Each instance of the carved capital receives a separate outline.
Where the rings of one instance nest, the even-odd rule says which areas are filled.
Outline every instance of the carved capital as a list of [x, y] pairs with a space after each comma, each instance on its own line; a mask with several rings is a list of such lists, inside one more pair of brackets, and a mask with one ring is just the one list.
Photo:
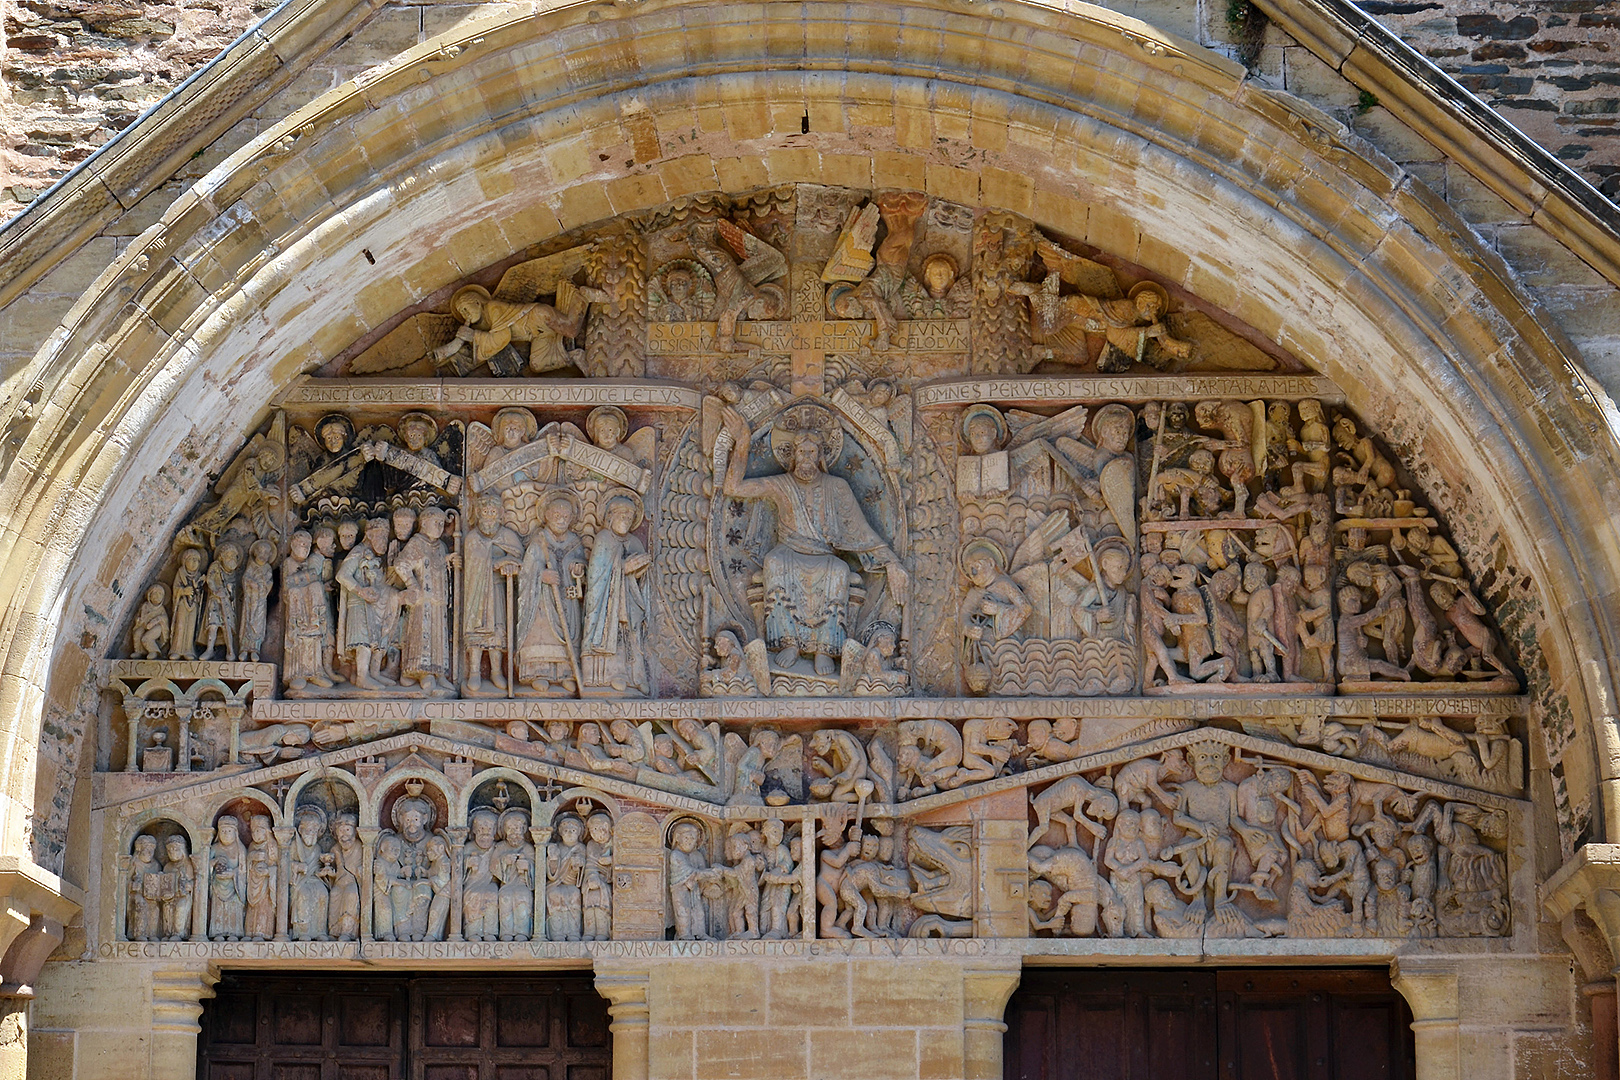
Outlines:
[[[1607, 940], [1609, 970], [1614, 971], [1614, 959], [1620, 956], [1620, 844], [1589, 844], [1581, 846], [1572, 858], [1540, 887], [1541, 901], [1548, 914], [1562, 924], [1577, 912], [1584, 912]], [[1588, 965], [1596, 959], [1581, 950], [1577, 940], [1570, 943], [1591, 979], [1595, 974]]]
[[1002, 1075], [1002, 1043], [1007, 1026], [1003, 1019], [1005, 1006], [1021, 980], [1020, 963], [1003, 961], [963, 965], [964, 1043], [964, 1075], [970, 1080], [994, 1080]]
[[1459, 1080], [1461, 1063], [1460, 1010], [1460, 982], [1458, 965], [1454, 957], [1398, 957], [1391, 967], [1391, 983], [1408, 1003], [1412, 1013], [1418, 1080]]
[[613, 1080], [647, 1080], [650, 1068], [648, 989], [651, 971], [646, 967], [599, 960], [595, 966], [595, 984], [599, 993], [609, 1001], [610, 1027], [613, 1037]]
[[153, 1028], [154, 1032], [195, 1037], [201, 1032], [199, 1021], [203, 1001], [214, 996], [214, 988], [220, 978], [220, 971], [214, 964], [208, 964], [199, 968], [161, 969], [153, 972]]
[[31, 997], [33, 983], [43, 962], [62, 940], [63, 927], [82, 910], [83, 892], [28, 860], [14, 856], [0, 857], [0, 996]]

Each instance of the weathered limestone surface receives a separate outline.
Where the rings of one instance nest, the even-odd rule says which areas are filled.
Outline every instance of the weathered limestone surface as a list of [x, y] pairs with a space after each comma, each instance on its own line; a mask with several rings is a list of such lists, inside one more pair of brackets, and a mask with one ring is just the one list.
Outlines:
[[[1450, 907], [1444, 942], [1401, 957], [1398, 976], [1418, 1015], [1426, 1070], [1479, 1076], [1578, 1074], [1583, 1038], [1556, 928], [1539, 918], [1535, 883], [1592, 837], [1610, 838], [1619, 818], [1610, 790], [1615, 782], [1606, 637], [1612, 619], [1616, 547], [1607, 508], [1616, 496], [1606, 402], [1588, 388], [1607, 379], [1613, 286], [1544, 232], [1527, 208], [1513, 208], [1400, 122], [1401, 103], [1361, 102], [1330, 64], [1272, 32], [1256, 61], [1265, 77], [1329, 111], [1319, 114], [1187, 43], [1090, 13], [1072, 17], [1018, 7], [1010, 17], [1062, 61], [1045, 60], [1024, 41], [974, 35], [971, 49], [928, 21], [946, 15], [918, 6], [915, 36], [902, 48], [921, 51], [953, 74], [925, 84], [901, 74], [887, 59], [862, 59], [863, 75], [840, 80], [780, 73], [768, 42], [758, 50], [760, 73], [708, 77], [705, 33], [671, 30], [657, 4], [612, 15], [639, 45], [633, 56], [602, 42], [592, 11], [495, 18], [364, 79], [364, 88], [338, 83], [475, 13], [471, 8], [382, 8], [330, 53], [278, 36], [277, 93], [199, 144], [195, 173], [219, 166], [189, 191], [190, 174], [148, 170], [55, 231], [76, 251], [0, 309], [7, 411], [0, 417], [7, 455], [1, 591], [7, 656], [0, 697], [8, 732], [4, 849], [24, 852], [89, 889], [88, 912], [40, 981], [45, 999], [35, 1007], [29, 1040], [65, 1052], [80, 1075], [126, 1075], [129, 1060], [151, 1061], [151, 1075], [181, 1075], [191, 1059], [197, 1006], [214, 978], [214, 965], [248, 960], [348, 962], [358, 943], [305, 940], [313, 899], [340, 871], [346, 806], [320, 807], [316, 816], [279, 780], [296, 784], [307, 751], [357, 778], [353, 824], [363, 859], [391, 835], [424, 868], [424, 885], [388, 913], [422, 920], [424, 938], [468, 927], [466, 871], [484, 808], [498, 826], [512, 814], [507, 798], [530, 783], [528, 817], [504, 837], [512, 880], [530, 888], [527, 936], [520, 906], [497, 907], [494, 936], [539, 938], [542, 911], [564, 929], [547, 940], [456, 943], [458, 964], [597, 962], [599, 985], [612, 1002], [618, 1071], [629, 1075], [731, 1076], [755, 1067], [773, 1075], [869, 1075], [874, 1061], [885, 1076], [998, 1075], [999, 1017], [1018, 959], [1027, 954], [1058, 962], [1102, 955], [1233, 959], [1307, 955], [1388, 962], [1402, 934], [1372, 935], [1352, 884], [1336, 893], [1324, 883], [1302, 887], [1331, 912], [1280, 953], [1274, 943], [1198, 933], [1195, 942], [1120, 936], [1131, 906], [1087, 880], [1078, 890], [1061, 852], [1087, 855], [1075, 836], [1042, 820], [1039, 798], [1061, 789], [1072, 801], [1055, 806], [1098, 827], [1099, 846], [1087, 858], [1106, 858], [1102, 842], [1124, 850], [1117, 799], [1111, 814], [1103, 797], [1121, 765], [1162, 769], [1168, 798], [1137, 805], [1163, 814], [1197, 785], [1215, 791], [1270, 774], [1290, 777], [1283, 791], [1295, 799], [1312, 789], [1326, 805], [1347, 776], [1352, 799], [1391, 784], [1412, 809], [1389, 812], [1400, 828], [1462, 854], [1459, 867], [1486, 885]], [[309, 635], [341, 653], [329, 659], [348, 690], [330, 699], [307, 689], [325, 677], [321, 661], [286, 671], [286, 559], [306, 559], [294, 546], [294, 526], [338, 525], [351, 510], [311, 511], [227, 531], [236, 516], [254, 518], [253, 484], [287, 498], [286, 485], [313, 479], [326, 462], [317, 448], [294, 473], [248, 466], [261, 443], [215, 488], [255, 432], [288, 454], [297, 430], [317, 446], [325, 411], [351, 412], [356, 428], [387, 422], [391, 433], [365, 435], [364, 445], [419, 455], [404, 433], [410, 405], [430, 405], [443, 421], [425, 442], [441, 466], [461, 453], [461, 444], [440, 442], [456, 423], [473, 448], [478, 426], [498, 435], [497, 405], [519, 405], [537, 428], [555, 418], [577, 426], [544, 460], [588, 471], [594, 433], [588, 408], [621, 407], [646, 431], [645, 401], [577, 400], [566, 415], [553, 415], [560, 400], [494, 388], [485, 396], [456, 396], [455, 376], [439, 374], [430, 351], [465, 341], [444, 363], [490, 364], [511, 344], [477, 335], [500, 335], [513, 326], [466, 305], [466, 286], [486, 289], [496, 301], [547, 305], [551, 315], [530, 311], [516, 362], [544, 374], [581, 362], [605, 377], [659, 373], [652, 351], [623, 349], [622, 334], [646, 332], [664, 357], [689, 352], [720, 369], [731, 351], [713, 347], [728, 332], [720, 315], [736, 301], [733, 345], [781, 356], [779, 371], [734, 367], [744, 392], [861, 395], [840, 406], [842, 436], [882, 460], [886, 440], [918, 435], [873, 423], [871, 409], [888, 408], [873, 377], [899, 376], [902, 394], [914, 393], [923, 436], [951, 444], [938, 472], [958, 486], [998, 495], [997, 446], [978, 447], [954, 432], [970, 399], [989, 399], [1017, 427], [1070, 404], [1091, 412], [1073, 432], [1094, 449], [1108, 441], [1097, 423], [1104, 407], [1121, 408], [1153, 431], [1144, 406], [1178, 398], [1190, 405], [1282, 401], [1288, 426], [1306, 422], [1296, 402], [1314, 394], [1349, 415], [1352, 444], [1342, 448], [1358, 481], [1332, 481], [1346, 499], [1333, 518], [1382, 548], [1408, 543], [1413, 512], [1355, 441], [1366, 432], [1445, 529], [1426, 563], [1413, 563], [1479, 592], [1495, 646], [1468, 636], [1479, 632], [1465, 618], [1459, 591], [1388, 600], [1413, 616], [1405, 628], [1368, 636], [1340, 597], [1340, 666], [1359, 664], [1358, 651], [1389, 667], [1351, 670], [1350, 684], [1406, 681], [1390, 672], [1420, 651], [1419, 614], [1450, 619], [1456, 652], [1431, 653], [1420, 681], [1463, 673], [1479, 682], [1523, 675], [1525, 695], [1500, 714], [1520, 728], [1503, 736], [1481, 720], [1495, 708], [1477, 701], [1445, 713], [1395, 703], [1404, 687], [1319, 684], [1303, 696], [1343, 702], [1358, 692], [1385, 695], [1370, 717], [1352, 706], [1240, 707], [1202, 702], [1179, 719], [1227, 721], [1210, 741], [1177, 733], [1146, 753], [1090, 749], [1031, 780], [1005, 773], [992, 747], [1072, 738], [1057, 728], [1073, 717], [1095, 729], [1092, 700], [1067, 696], [1061, 706], [1010, 700], [993, 711], [970, 704], [906, 709], [941, 669], [994, 694], [1024, 676], [1030, 654], [1056, 642], [1090, 643], [1105, 698], [1109, 674], [1130, 677], [1134, 691], [1148, 629], [1138, 632], [1123, 667], [1097, 629], [993, 631], [979, 663], [948, 664], [912, 647], [901, 611], [893, 624], [897, 666], [884, 650], [883, 619], [867, 619], [853, 643], [871, 653], [839, 651], [802, 625], [792, 629], [797, 655], [782, 659], [781, 631], [752, 628], [745, 557], [772, 550], [754, 539], [719, 541], [746, 569], [722, 569], [743, 660], [721, 647], [714, 622], [681, 640], [648, 634], [646, 648], [681, 651], [682, 696], [746, 745], [763, 713], [724, 703], [760, 685], [808, 694], [805, 688], [850, 674], [838, 722], [786, 703], [774, 711], [807, 745], [825, 730], [824, 748], [799, 749], [806, 783], [828, 789], [788, 798], [801, 846], [840, 806], [892, 822], [897, 813], [935, 814], [941, 844], [917, 864], [933, 874], [957, 829], [970, 829], [979, 858], [1005, 858], [980, 868], [973, 908], [947, 913], [945, 931], [968, 929], [968, 941], [916, 945], [907, 959], [881, 959], [882, 944], [839, 959], [753, 942], [739, 960], [728, 949], [748, 936], [747, 907], [704, 899], [702, 943], [683, 956], [680, 942], [651, 941], [652, 962], [568, 938], [584, 897], [585, 835], [600, 797], [557, 805], [553, 780], [584, 788], [595, 770], [601, 795], [709, 818], [713, 828], [690, 847], [664, 836], [625, 867], [661, 882], [644, 921], [680, 935], [680, 922], [663, 920], [668, 881], [677, 876], [677, 852], [696, 873], [747, 877], [750, 832], [767, 838], [769, 813], [727, 804], [749, 773], [678, 777], [662, 790], [614, 773], [591, 746], [635, 746], [604, 724], [601, 737], [554, 739], [561, 761], [520, 760], [531, 752], [498, 742], [518, 738], [500, 724], [467, 751], [464, 731], [448, 727], [489, 721], [487, 706], [529, 710], [507, 718], [529, 723], [566, 717], [574, 692], [603, 691], [611, 701], [588, 704], [603, 718], [685, 742], [683, 752], [700, 751], [699, 738], [670, 732], [655, 713], [675, 683], [637, 667], [637, 622], [591, 654], [535, 651], [536, 676], [515, 705], [483, 702], [466, 688], [467, 646], [438, 621], [425, 572], [438, 573], [434, 542], [448, 550], [477, 512], [421, 461], [380, 497], [412, 500], [413, 510], [455, 508], [444, 534], [393, 525], [398, 552], [384, 529], [375, 561], [402, 569], [391, 585], [422, 645], [408, 668], [382, 642], [343, 638], [334, 624]], [[567, 250], [562, 234], [622, 215], [652, 221], [673, 202], [715, 191], [736, 195], [799, 184], [863, 192], [911, 191], [966, 211], [969, 221], [1008, 211], [1049, 238], [1067, 238], [1047, 308], [1038, 289], [1046, 284], [1038, 261], [1005, 280], [1029, 299], [969, 310], [967, 336], [1003, 333], [1019, 358], [956, 400], [940, 387], [920, 388], [927, 366], [908, 344], [879, 364], [832, 328], [803, 341], [749, 324], [801, 320], [802, 277], [729, 284], [728, 264], [770, 257], [769, 196], [757, 218], [701, 238], [721, 254], [678, 245], [663, 252], [693, 264], [677, 276], [662, 261], [625, 273], [564, 273], [570, 287], [606, 295], [637, 274], [652, 273], [657, 295], [638, 295], [635, 308], [595, 294], [584, 337], [556, 328], [574, 315], [567, 292], [529, 286], [528, 296], [502, 297], [503, 274], [535, 258]], [[659, 452], [708, 462], [690, 488], [636, 488], [639, 468], [657, 473], [661, 484], [676, 457], [639, 457], [645, 447], [625, 444], [628, 454], [575, 492], [592, 542], [624, 545], [598, 578], [635, 595], [638, 554], [627, 537], [652, 547], [654, 533], [641, 519], [679, 496], [782, 509], [769, 492], [749, 485], [790, 462], [800, 438], [781, 439], [702, 400], [720, 386], [686, 387], [670, 398], [704, 434], [683, 451], [670, 422]], [[1311, 390], [1135, 391], [1007, 389], [1004, 378], [1032, 355], [1017, 350], [1040, 345], [1043, 379], [1078, 359], [1062, 320], [1084, 308], [1110, 331], [1092, 330], [1083, 364], [1099, 365], [1131, 340], [1145, 357], [1149, 330], [1167, 365], [1179, 342], [1216, 340], [1212, 324], [1243, 346], [1222, 354], [1296, 359], [1335, 383], [1337, 395]], [[173, 646], [184, 548], [206, 551], [196, 615], [204, 639], [185, 643], [225, 655], [261, 651], [240, 663], [279, 664], [246, 713], [246, 686], [260, 676], [229, 677], [201, 713], [187, 675], [153, 706], [137, 681], [104, 699], [107, 659]], [[1152, 903], [1165, 927], [1184, 929], [1195, 919], [1190, 893], [1217, 910], [1224, 901], [1259, 933], [1276, 932], [1259, 891], [1276, 885], [1261, 844], [1184, 842], [1159, 878], [1178, 882], [1183, 895]], [[973, 817], [911, 767], [914, 806], [877, 792], [888, 779], [875, 747], [900, 747], [902, 725], [943, 716], [962, 739], [981, 737], [985, 761], [951, 764], [948, 785], [988, 784], [985, 804], [1015, 791], [1021, 823], [999, 811]], [[830, 212], [820, 227], [837, 253], [817, 251], [820, 284], [851, 286], [817, 307], [814, 323], [863, 323], [860, 335], [872, 341], [892, 299], [875, 285], [861, 259], [881, 258], [885, 239]], [[1152, 439], [1141, 439], [1133, 450], [1147, 504], [1130, 527], [1153, 535], [1210, 536], [1231, 532], [1217, 516], [1195, 516], [1177, 488], [1197, 492], [1199, 469], [1189, 458], [1154, 492]], [[1141, 605], [1154, 596], [1145, 548], [1130, 548], [1134, 565], [1110, 583], [1104, 541], [1124, 538], [1122, 514], [1101, 492], [1071, 542], [1092, 568], [1097, 611], [1128, 597]], [[1264, 626], [1246, 625], [1243, 657], [1203, 648], [1168, 626], [1158, 637], [1178, 654], [1143, 690], [1174, 691], [1179, 676], [1200, 689], [1267, 671]], [[1076, 280], [1087, 268], [1064, 262], [1065, 256], [1124, 270], [1117, 289], [1157, 281], [1184, 321], [1190, 312], [1208, 319], [1201, 338], [1173, 319], [1163, 330], [1153, 313], [1092, 306]], [[244, 931], [230, 931], [236, 911], [224, 904], [221, 934], [194, 903], [187, 920], [176, 891], [231, 875], [238, 843], [259, 884], [273, 875], [278, 899], [241, 897]], [[1279, 460], [1274, 484], [1232, 474], [1242, 469], [1230, 456], [1207, 476], [1220, 488], [1218, 512], [1244, 522], [1263, 494], [1281, 498], [1285, 478], [1309, 490], [1310, 461], [1300, 455]], [[319, 368], [322, 376], [378, 377], [366, 363], [399, 359], [434, 391], [407, 400], [345, 389], [328, 399], [293, 380]], [[988, 584], [957, 580], [961, 543], [973, 536], [959, 507], [934, 552], [948, 565], [934, 575], [966, 593], [969, 583], [1015, 614], [1021, 607], [993, 572]], [[520, 487], [533, 479], [490, 476], [526, 554], [536, 537], [540, 509]], [[401, 964], [417, 963], [415, 929], [376, 942], [378, 906], [365, 903], [354, 935]], [[923, 549], [888, 559], [875, 547], [832, 547], [858, 560], [864, 578], [851, 588], [876, 596], [876, 584]], [[789, 52], [847, 38], [848, 14], [783, 29]], [[1184, 19], [1194, 40], [1218, 45], [1224, 32], [1195, 10], [1156, 6], [1132, 14], [1171, 24]], [[255, 601], [243, 570], [259, 541], [270, 543], [274, 599]], [[1217, 408], [1196, 419], [1204, 439], [1242, 442], [1242, 409]], [[1176, 721], [1175, 692], [1134, 697], [1127, 720]], [[718, 434], [755, 445], [757, 460], [730, 475], [717, 457]], [[871, 1014], [857, 1005], [875, 986], [902, 983], [906, 1008]], [[1219, 756], [1230, 778], [1183, 775], [1173, 752]], [[1385, 574], [1347, 580], [1364, 606], [1395, 595]], [[587, 570], [578, 590], [553, 599], [568, 623], [568, 602], [578, 603], [587, 624], [602, 595], [591, 600]], [[659, 317], [689, 302], [683, 290], [694, 282], [712, 318]], [[1430, 749], [1383, 751], [1367, 729], [1381, 721], [1409, 744]], [[109, 1014], [103, 994], [134, 985], [144, 996], [135, 1008]], [[474, 796], [474, 769], [499, 768], [510, 788]], [[877, 205], [881, 237], [903, 232], [904, 204]], [[537, 33], [571, 59], [567, 72], [525, 46]], [[657, 604], [686, 585], [667, 568], [647, 588]], [[873, 908], [889, 870], [870, 870], [855, 896]], [[1009, 85], [1043, 86], [1064, 110], [1006, 94]], [[717, 19], [727, 41], [755, 41], [748, 18]], [[1478, 938], [1491, 957], [1450, 963], [1459, 939]], [[235, 769], [223, 786], [180, 773], [175, 755], [196, 771]], [[415, 683], [401, 694], [365, 686], [362, 672]], [[472, 662], [491, 681], [502, 660], [498, 643]], [[13, 906], [19, 935], [46, 914], [30, 904]], [[812, 879], [799, 891], [810, 931], [818, 923]], [[702, 1029], [680, 1029], [678, 1017], [693, 1008], [714, 1014]], [[1045, 884], [1034, 912], [1012, 892], [1018, 874], [1027, 890]], [[1332, 810], [1304, 814], [1323, 837], [1337, 828]], [[899, 933], [905, 919], [871, 914], [871, 930]], [[1013, 735], [986, 734], [985, 721], [1010, 712]], [[1358, 809], [1347, 824], [1366, 826], [1386, 815], [1382, 809]], [[261, 794], [241, 792], [251, 760], [271, 771], [253, 776]], [[677, 88], [646, 89], [672, 73], [695, 76]], [[1389, 501], [1389, 514], [1354, 509], [1356, 499]], [[1584, 892], [1570, 906], [1601, 908], [1602, 890]], [[680, 594], [693, 628], [702, 593]], [[433, 804], [408, 821], [400, 807], [422, 797]], [[805, 433], [816, 421], [784, 417], [780, 428]], [[1318, 874], [1333, 874], [1344, 854], [1319, 858]], [[1238, 859], [1232, 876], [1190, 880]], [[868, 521], [885, 542], [896, 543], [891, 523]], [[948, 234], [956, 217], [930, 218], [928, 228]], [[881, 849], [885, 825], [869, 825], [865, 837]], [[1393, 909], [1413, 920], [1396, 880]], [[832, 1036], [846, 1022], [862, 1028], [858, 1039]], [[1090, 893], [1059, 913], [1063, 891]], [[718, 988], [747, 984], [761, 991], [750, 998]], [[761, 583], [783, 585], [789, 579], [761, 567]], [[408, 355], [397, 351], [402, 334], [423, 347]], [[752, 418], [758, 399], [727, 403]], [[960, 270], [979, 241], [952, 253]], [[1502, 748], [1522, 747], [1517, 775]], [[254, 807], [223, 805], [235, 794], [258, 800]], [[985, 946], [964, 961], [949, 946]], [[370, 715], [355, 715], [366, 701], [389, 703]], [[804, 251], [787, 244], [789, 259], [810, 265]], [[363, 618], [365, 604], [344, 608], [345, 618]], [[1466, 577], [1445, 572], [1450, 561], [1469, 567]], [[947, 318], [947, 293], [929, 301]], [[563, 812], [541, 824], [542, 803]], [[1249, 599], [1242, 610], [1253, 619], [1264, 612]], [[1460, 739], [1466, 761], [1444, 752]], [[47, 1069], [46, 1057], [30, 1054], [30, 1068]], [[613, 532], [613, 512], [633, 523]], [[1487, 658], [1513, 660], [1511, 675]], [[170, 852], [168, 841], [183, 832], [187, 841]], [[689, 986], [717, 987], [693, 999]], [[1258, 805], [1239, 815], [1245, 822], [1261, 813]], [[163, 599], [152, 599], [150, 588], [164, 585]]]

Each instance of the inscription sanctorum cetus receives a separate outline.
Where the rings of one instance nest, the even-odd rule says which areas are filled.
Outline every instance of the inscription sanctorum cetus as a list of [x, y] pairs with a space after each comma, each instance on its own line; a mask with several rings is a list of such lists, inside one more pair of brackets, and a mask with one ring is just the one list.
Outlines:
[[1527, 817], [1521, 679], [1460, 548], [1409, 472], [1331, 384], [1192, 296], [1010, 214], [972, 210], [917, 193], [800, 186], [693, 198], [512, 257], [468, 279], [441, 308], [406, 311], [285, 394], [179, 527], [105, 673], [99, 829], [122, 900], [103, 909], [103, 955], [378, 957], [580, 956], [627, 947], [863, 948], [1130, 951], [1143, 939], [1243, 939], [1254, 952], [1388, 955], [1400, 941], [1511, 936]]

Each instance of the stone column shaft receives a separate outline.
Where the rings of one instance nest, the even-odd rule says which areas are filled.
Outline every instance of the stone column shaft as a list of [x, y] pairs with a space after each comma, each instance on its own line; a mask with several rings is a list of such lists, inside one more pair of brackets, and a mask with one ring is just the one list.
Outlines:
[[970, 964], [963, 969], [963, 1003], [964, 1007], [963, 1062], [965, 1080], [999, 1080], [1003, 1075], [1003, 1041], [1007, 1026], [1003, 1019], [1006, 1005], [1021, 979], [1021, 964], [1015, 959], [998, 963]]
[[650, 974], [649, 969], [624, 966], [608, 961], [598, 961], [595, 966], [595, 982], [598, 992], [609, 1001], [610, 1029], [613, 1041], [612, 1080], [648, 1080], [650, 1067], [650, 1036], [648, 993]]
[[191, 1077], [197, 1069], [199, 1023], [203, 1000], [211, 997], [221, 974], [211, 964], [200, 968], [156, 970], [152, 973], [153, 1014], [151, 1042], [151, 1076], [155, 1078]]

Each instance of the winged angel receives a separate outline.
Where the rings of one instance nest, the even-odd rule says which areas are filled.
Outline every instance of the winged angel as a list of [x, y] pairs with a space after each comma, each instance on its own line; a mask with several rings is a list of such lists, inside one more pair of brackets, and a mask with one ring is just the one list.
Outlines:
[[506, 524], [527, 536], [539, 527], [541, 505], [550, 490], [568, 489], [579, 507], [580, 532], [590, 536], [603, 521], [602, 513], [609, 495], [624, 487], [641, 497], [650, 490], [657, 445], [657, 430], [650, 426], [631, 431], [626, 413], [614, 406], [600, 406], [587, 415], [584, 429], [569, 421], [554, 421], [540, 428], [532, 413], [524, 409], [503, 409], [495, 416], [493, 428], [474, 422], [468, 429], [468, 460], [471, 487], [475, 495], [499, 494], [505, 508]]
[[[1041, 283], [1016, 283], [1010, 290], [1027, 298], [1031, 312], [1031, 332], [1034, 342], [1046, 350], [1045, 358], [1075, 364], [1086, 360], [1085, 334], [1100, 334], [1106, 341], [1097, 365], [1101, 372], [1123, 372], [1140, 363], [1162, 370], [1192, 358], [1192, 344], [1174, 337], [1164, 320], [1169, 304], [1169, 292], [1153, 281], [1138, 282], [1123, 297], [1113, 270], [1089, 259], [1070, 253], [1042, 238], [1035, 246], [1048, 271]], [[1071, 295], [1060, 292], [1065, 283], [1079, 290]]]
[[784, 317], [787, 309], [786, 294], [775, 281], [787, 273], [787, 261], [782, 253], [736, 224], [723, 218], [714, 222], [712, 235], [704, 222], [692, 222], [687, 231], [694, 255], [712, 277], [714, 292], [713, 310], [717, 325], [716, 348], [723, 353], [733, 351], [736, 322], [745, 317], [764, 320]]
[[284, 418], [278, 415], [268, 431], [256, 434], [212, 488], [218, 500], [204, 507], [176, 535], [173, 549], [212, 544], [238, 518], [244, 519], [255, 536], [262, 538], [277, 535], [276, 521], [281, 505], [280, 484], [286, 460]]
[[584, 352], [568, 344], [583, 337], [588, 303], [609, 300], [600, 290], [574, 284], [594, 245], [587, 244], [517, 264], [505, 271], [493, 292], [477, 284], [464, 286], [452, 296], [449, 314], [426, 312], [414, 315], [348, 363], [348, 373], [359, 375], [404, 371], [430, 355], [435, 368], [466, 377], [486, 365], [492, 374], [503, 377], [544, 373], [579, 364]]

